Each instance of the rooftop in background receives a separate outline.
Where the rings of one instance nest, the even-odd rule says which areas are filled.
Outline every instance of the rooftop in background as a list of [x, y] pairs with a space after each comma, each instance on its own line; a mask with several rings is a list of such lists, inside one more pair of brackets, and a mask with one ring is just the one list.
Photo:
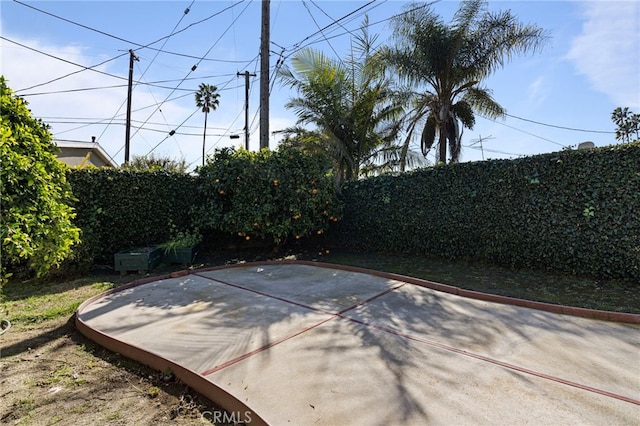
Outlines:
[[116, 163], [97, 142], [68, 141], [58, 140], [53, 141], [59, 149], [58, 159], [71, 167], [83, 166], [89, 164], [98, 167], [119, 167]]

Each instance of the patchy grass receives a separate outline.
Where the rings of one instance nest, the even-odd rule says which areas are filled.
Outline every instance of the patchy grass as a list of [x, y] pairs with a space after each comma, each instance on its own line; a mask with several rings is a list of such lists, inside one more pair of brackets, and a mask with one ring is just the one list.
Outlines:
[[15, 326], [26, 328], [42, 322], [72, 315], [80, 304], [87, 299], [114, 287], [114, 282], [95, 281], [91, 277], [58, 283], [27, 282], [6, 284], [2, 290], [3, 295], [0, 313]]

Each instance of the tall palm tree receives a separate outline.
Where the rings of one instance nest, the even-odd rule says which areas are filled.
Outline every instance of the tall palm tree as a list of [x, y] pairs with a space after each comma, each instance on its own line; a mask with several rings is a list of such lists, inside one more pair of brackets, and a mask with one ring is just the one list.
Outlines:
[[195, 95], [196, 106], [204, 112], [205, 116], [203, 137], [202, 158], [202, 165], [205, 166], [205, 156], [206, 138], [207, 120], [208, 114], [211, 110], [215, 110], [219, 105], [219, 94], [216, 86], [205, 84], [207, 83], [201, 83], [198, 88], [198, 90]]
[[446, 164], [448, 144], [451, 162], [457, 162], [460, 156], [462, 132], [464, 127], [471, 129], [475, 123], [475, 113], [480, 113], [491, 118], [503, 117], [507, 111], [492, 98], [490, 90], [479, 85], [482, 81], [515, 55], [541, 49], [548, 36], [545, 31], [533, 25], [521, 24], [509, 11], [494, 13], [488, 12], [486, 0], [464, 0], [448, 26], [427, 6], [409, 5], [406, 12], [393, 19], [395, 45], [387, 51], [387, 58], [409, 87], [407, 93], [411, 107], [407, 117], [407, 135], [403, 146], [405, 152], [417, 129], [422, 126], [420, 141], [422, 151], [425, 156], [434, 144], [437, 135], [438, 161]]
[[329, 58], [321, 52], [311, 49], [300, 50], [291, 60], [292, 68], [284, 67], [279, 71], [279, 77], [282, 82], [298, 91], [299, 96], [289, 100], [285, 106], [295, 112], [298, 117], [297, 126], [284, 132], [295, 133], [301, 131], [303, 124], [314, 124], [317, 130], [304, 133], [305, 137], [316, 134], [325, 147], [325, 151], [333, 158], [338, 182], [358, 177], [362, 170], [373, 168], [378, 170], [382, 167], [391, 167], [393, 162], [393, 147], [400, 129], [401, 105], [394, 96], [391, 80], [387, 76], [380, 49], [374, 47], [375, 37], [368, 36], [366, 19], [359, 34], [355, 36], [349, 58], [342, 60]]

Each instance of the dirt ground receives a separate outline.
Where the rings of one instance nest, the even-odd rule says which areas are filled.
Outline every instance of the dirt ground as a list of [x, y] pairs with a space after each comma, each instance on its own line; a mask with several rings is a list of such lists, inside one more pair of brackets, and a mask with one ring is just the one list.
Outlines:
[[[170, 372], [159, 372], [101, 347], [79, 333], [74, 324], [74, 313], [32, 323], [14, 323], [0, 338], [0, 424], [19, 425], [189, 425], [214, 424], [218, 425], [243, 424], [234, 417], [234, 413], [227, 413], [207, 399], [176, 379]], [[101, 278], [94, 281], [109, 281], [118, 286], [145, 276], [137, 275], [120, 276], [112, 271], [98, 273]], [[179, 265], [155, 269], [151, 275], [161, 275], [177, 269]], [[211, 257], [204, 266], [228, 263], [224, 258]], [[59, 291], [68, 291], [67, 284], [59, 284]]]
[[164, 424], [181, 425], [212, 424], [216, 411], [220, 412], [217, 418], [223, 418], [221, 410], [209, 401], [178, 381], [169, 373], [158, 372], [100, 347], [82, 336], [76, 329], [71, 318], [64, 318], [41, 323], [30, 329], [17, 330], [13, 327], [0, 337], [0, 424], [39, 425], [160, 425]]
[[[0, 424], [17, 425], [198, 425], [206, 424], [227, 425], [243, 425], [240, 419], [235, 422], [237, 413], [226, 413], [220, 408], [166, 372], [159, 372], [101, 347], [79, 333], [74, 324], [73, 313], [59, 318], [40, 321], [34, 324], [15, 324], [0, 337]], [[269, 257], [260, 250], [250, 250], [231, 254], [212, 252], [199, 256], [200, 263], [196, 267], [214, 266], [241, 261], [263, 260]], [[99, 267], [92, 273], [98, 276], [94, 281], [109, 281], [118, 286], [145, 276], [135, 274], [120, 276], [109, 267]], [[183, 268], [179, 265], [162, 265], [150, 274], [161, 275]], [[70, 290], [63, 283], [58, 291]]]

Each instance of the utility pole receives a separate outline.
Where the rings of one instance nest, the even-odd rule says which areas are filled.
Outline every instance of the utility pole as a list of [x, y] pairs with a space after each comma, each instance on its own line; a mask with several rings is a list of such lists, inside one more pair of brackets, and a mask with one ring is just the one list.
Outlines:
[[129, 161], [130, 151], [130, 140], [131, 118], [132, 96], [132, 92], [133, 72], [134, 62], [139, 60], [134, 54], [133, 50], [129, 49], [130, 57], [129, 65], [128, 88], [127, 107], [126, 118], [125, 141], [125, 153], [124, 164], [128, 165]]
[[269, 148], [269, 67], [270, 63], [269, 58], [270, 34], [270, 0], [262, 0], [261, 37], [261, 41], [260, 54], [261, 58], [260, 75], [260, 149]]
[[243, 73], [237, 72], [237, 76], [245, 76], [245, 149], [249, 151], [249, 83], [250, 85], [249, 77], [251, 76], [255, 77], [257, 75], [254, 73], [250, 74], [247, 70]]

